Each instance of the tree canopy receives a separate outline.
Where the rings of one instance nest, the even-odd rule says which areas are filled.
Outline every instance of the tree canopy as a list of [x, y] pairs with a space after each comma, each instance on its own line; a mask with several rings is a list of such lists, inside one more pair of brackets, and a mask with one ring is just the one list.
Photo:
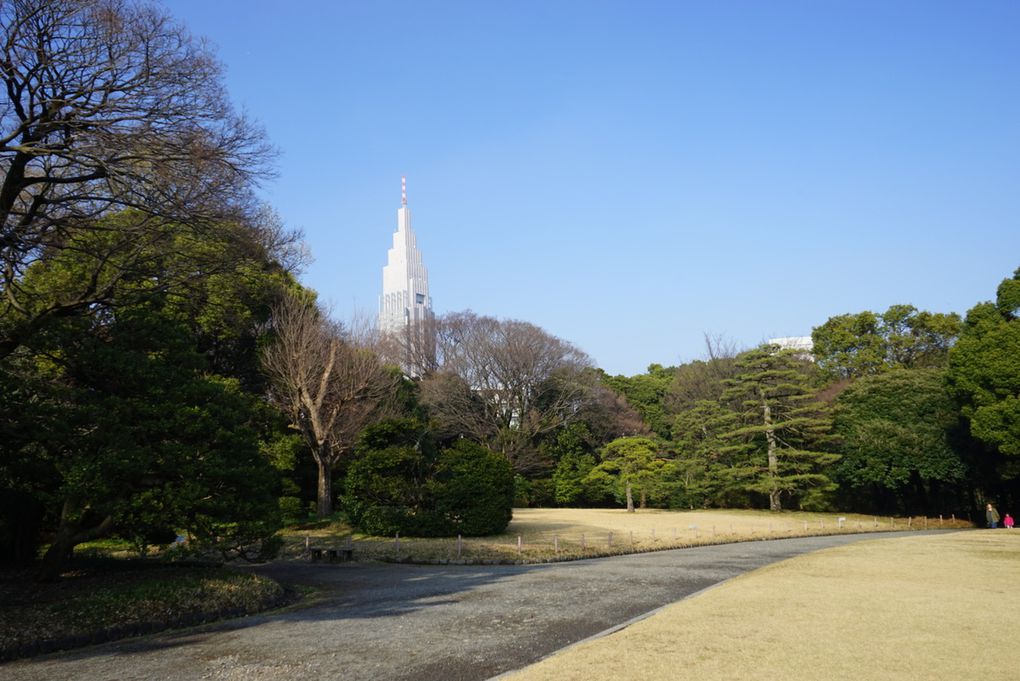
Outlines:
[[836, 377], [855, 378], [898, 367], [913, 368], [944, 366], [947, 354], [960, 332], [960, 318], [954, 313], [945, 314], [920, 311], [910, 305], [893, 305], [883, 313], [863, 312], [832, 317], [812, 332], [813, 349], [812, 353], [819, 367]]

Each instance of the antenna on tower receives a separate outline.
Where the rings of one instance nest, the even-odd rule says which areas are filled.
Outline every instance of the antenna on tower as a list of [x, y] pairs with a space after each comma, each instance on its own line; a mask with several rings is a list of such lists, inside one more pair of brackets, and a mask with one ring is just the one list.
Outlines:
[[402, 176], [401, 181], [401, 202], [402, 206], [407, 206], [406, 181], [406, 176]]

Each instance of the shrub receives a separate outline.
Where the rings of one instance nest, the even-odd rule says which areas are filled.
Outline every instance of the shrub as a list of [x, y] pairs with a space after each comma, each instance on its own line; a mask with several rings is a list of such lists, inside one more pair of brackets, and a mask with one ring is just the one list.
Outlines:
[[452, 447], [442, 451], [430, 485], [436, 512], [445, 520], [449, 527], [448, 533], [478, 536], [502, 532], [511, 521], [514, 495], [514, 476], [510, 465], [506, 459], [477, 444], [462, 439]]
[[345, 482], [345, 493], [342, 499], [344, 508], [353, 524], [365, 532], [377, 535], [391, 535], [397, 532], [407, 533], [414, 524], [414, 517], [422, 506], [424, 491], [423, 470], [425, 466], [424, 457], [420, 451], [408, 446], [391, 446], [383, 449], [372, 449], [364, 452], [350, 465]]
[[416, 536], [484, 535], [502, 531], [510, 521], [513, 496], [513, 474], [507, 461], [481, 446], [463, 440], [437, 454], [421, 422], [402, 420], [388, 422], [366, 430], [360, 440], [361, 449], [349, 467], [344, 486], [343, 505], [352, 523], [366, 533], [383, 536], [399, 533]]

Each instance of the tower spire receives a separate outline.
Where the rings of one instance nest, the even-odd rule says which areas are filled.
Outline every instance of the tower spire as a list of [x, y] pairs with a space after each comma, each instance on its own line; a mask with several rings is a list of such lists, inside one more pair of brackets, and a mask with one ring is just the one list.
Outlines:
[[401, 206], [407, 206], [406, 181], [406, 176], [401, 176]]

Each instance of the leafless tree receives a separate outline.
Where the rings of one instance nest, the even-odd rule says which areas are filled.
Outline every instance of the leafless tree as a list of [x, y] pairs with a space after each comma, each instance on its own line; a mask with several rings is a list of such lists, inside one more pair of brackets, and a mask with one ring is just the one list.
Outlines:
[[684, 411], [693, 407], [698, 401], [719, 399], [726, 386], [726, 381], [733, 379], [739, 372], [736, 362], [736, 358], [742, 350], [736, 342], [721, 334], [704, 333], [706, 352], [703, 360], [696, 360], [679, 366], [666, 399], [667, 407], [674, 413]]
[[[268, 163], [272, 155], [261, 130], [231, 108], [222, 84], [221, 67], [206, 47], [160, 9], [141, 0], [0, 0], [0, 148], [0, 359], [8, 355], [35, 333], [46, 319], [106, 303], [122, 277], [139, 276], [162, 245], [170, 246], [184, 231], [200, 239], [203, 231], [226, 224], [246, 224], [251, 208], [251, 187], [269, 174]], [[87, 254], [91, 265], [74, 287], [42, 292], [22, 285], [26, 269], [67, 248]]]
[[380, 339], [380, 351], [387, 363], [400, 367], [407, 375], [418, 378], [432, 374], [440, 368], [436, 352], [437, 321], [433, 318], [405, 325], [400, 331], [382, 333]]
[[436, 322], [437, 356], [440, 370], [422, 380], [422, 399], [443, 428], [475, 438], [505, 455], [518, 472], [529, 472], [542, 465], [535, 447], [536, 437], [581, 418], [582, 407], [593, 399], [594, 377], [590, 359], [579, 349], [527, 322], [497, 319], [466, 312], [448, 315]]
[[262, 353], [263, 366], [272, 383], [271, 398], [290, 417], [295, 428], [300, 432], [318, 467], [317, 511], [320, 518], [332, 514], [332, 473], [342, 458], [352, 450], [358, 435], [366, 426], [386, 415], [389, 399], [395, 392], [399, 376], [385, 367], [364, 329], [350, 329], [330, 320], [321, 308], [306, 298], [288, 294], [273, 310], [274, 341]]

